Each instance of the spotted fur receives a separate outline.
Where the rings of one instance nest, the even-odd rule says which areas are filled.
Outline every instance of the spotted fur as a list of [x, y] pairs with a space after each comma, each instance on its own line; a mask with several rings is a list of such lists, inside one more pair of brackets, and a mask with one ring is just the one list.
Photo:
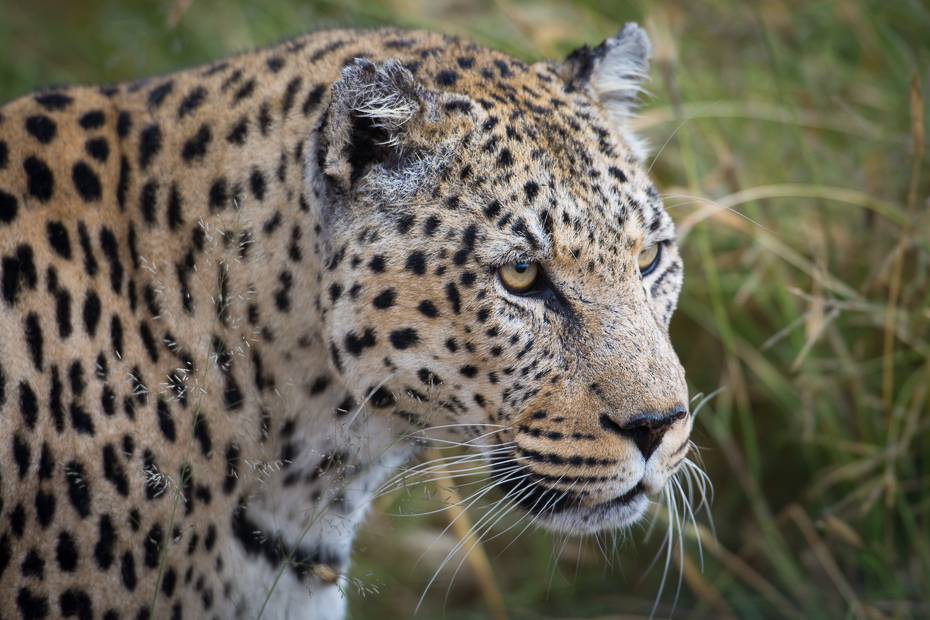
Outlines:
[[[320, 32], [204, 67], [118, 86], [57, 88], [30, 94], [0, 109], [0, 609], [7, 618], [229, 618], [341, 618], [345, 608], [339, 588], [356, 528], [376, 488], [428, 437], [467, 442], [489, 452], [499, 486], [547, 528], [583, 533], [633, 523], [683, 461], [691, 425], [684, 374], [667, 338], [683, 273], [670, 221], [641, 165], [642, 148], [626, 126], [641, 81], [648, 71], [649, 42], [642, 30], [630, 24], [598, 48], [577, 50], [564, 62], [528, 64], [464, 41], [430, 33], [393, 30]], [[499, 267], [526, 260], [540, 264], [546, 282], [534, 295], [514, 295], [498, 279]], [[636, 265], [641, 249], [659, 245], [658, 266], [643, 276]]]

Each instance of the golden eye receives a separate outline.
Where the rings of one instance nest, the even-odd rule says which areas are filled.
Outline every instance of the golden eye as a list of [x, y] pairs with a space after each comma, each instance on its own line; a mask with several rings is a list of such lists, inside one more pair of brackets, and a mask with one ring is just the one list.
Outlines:
[[534, 262], [519, 262], [506, 265], [499, 269], [499, 276], [502, 283], [510, 292], [519, 294], [527, 291], [531, 289], [537, 277], [538, 271], [538, 264]]
[[658, 262], [659, 252], [659, 244], [655, 244], [643, 249], [638, 256], [638, 266], [643, 276], [646, 275], [652, 271]]

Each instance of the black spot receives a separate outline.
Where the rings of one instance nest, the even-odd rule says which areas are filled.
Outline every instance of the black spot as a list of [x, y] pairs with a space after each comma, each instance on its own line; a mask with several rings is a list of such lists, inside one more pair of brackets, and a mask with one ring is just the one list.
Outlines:
[[207, 93], [206, 89], [201, 86], [197, 86], [188, 93], [179, 105], [178, 110], [178, 116], [181, 118], [193, 113], [196, 109], [202, 105], [206, 97]]
[[498, 165], [509, 167], [513, 165], [514, 161], [512, 154], [509, 149], [505, 147], [500, 151], [498, 159]]
[[25, 577], [34, 577], [41, 581], [44, 579], [44, 572], [45, 562], [34, 548], [29, 550], [21, 565], [21, 574]]
[[116, 237], [112, 231], [106, 227], [102, 227], [100, 232], [99, 239], [102, 251], [110, 266], [110, 282], [112, 291], [118, 295], [121, 291], [122, 280], [123, 276], [123, 266], [119, 259], [117, 242]]
[[103, 449], [103, 465], [104, 475], [107, 480], [113, 484], [119, 494], [125, 497], [129, 496], [129, 479], [118, 457], [117, 450], [113, 444], [106, 444]]
[[167, 218], [170, 229], [176, 231], [184, 222], [182, 216], [182, 200], [176, 184], [172, 183], [167, 209]]
[[4, 533], [2, 537], [0, 537], [0, 575], [1, 577], [8, 565], [12, 555], [11, 548], [11, 542], [8, 534]]
[[5, 141], [0, 140], [0, 170], [5, 169], [7, 165], [8, 161], [8, 156], [9, 152], [8, 147]]
[[26, 424], [30, 429], [34, 429], [38, 418], [38, 400], [36, 395], [29, 384], [25, 381], [19, 382], [19, 399], [20, 411]]
[[49, 94], [37, 95], [35, 99], [37, 103], [49, 110], [60, 110], [64, 109], [73, 102], [73, 98], [70, 96], [63, 93], [47, 93]]
[[417, 275], [424, 275], [426, 271], [426, 262], [425, 253], [421, 251], [415, 251], [408, 254], [405, 264], [405, 269]]
[[165, 399], [160, 397], [157, 402], [156, 412], [157, 412], [159, 428], [166, 439], [171, 442], [176, 442], [176, 432], [174, 419], [172, 415]]
[[120, 170], [117, 185], [117, 202], [121, 212], [125, 210], [126, 194], [128, 190], [130, 169], [129, 163], [127, 158], [124, 154], [120, 159]]
[[427, 219], [424, 225], [424, 233], [428, 236], [432, 236], [435, 232], [438, 227], [441, 223], [440, 217], [434, 215], [430, 215]]
[[72, 426], [76, 432], [83, 434], [94, 435], [94, 428], [91, 416], [83, 408], [79, 403], [72, 402], [70, 406], [70, 415], [72, 422]]
[[164, 538], [164, 531], [160, 524], [156, 523], [149, 530], [143, 544], [144, 554], [144, 564], [149, 568], [156, 568], [159, 564], [161, 555], [160, 548]]
[[310, 395], [314, 396], [319, 394], [326, 390], [329, 385], [330, 381], [329, 377], [324, 375], [316, 379], [312, 385], [310, 389]]
[[429, 370], [425, 368], [421, 368], [421, 369], [417, 371], [417, 376], [421, 382], [427, 385], [433, 385], [433, 386], [441, 384], [442, 380], [434, 373]]
[[43, 369], [43, 344], [44, 342], [38, 314], [34, 312], [30, 312], [25, 319], [24, 334], [34, 366], [40, 373]]
[[152, 124], [145, 128], [140, 134], [139, 147], [139, 161], [140, 167], [144, 170], [159, 152], [162, 145], [162, 134], [159, 124]]
[[16, 601], [22, 620], [41, 620], [47, 617], [49, 612], [48, 597], [44, 595], [34, 595], [28, 587], [21, 587], [18, 592]]
[[459, 372], [464, 376], [471, 378], [475, 377], [478, 372], [478, 368], [472, 365], [467, 365], [460, 368]]
[[428, 300], [422, 300], [418, 306], [418, 310], [424, 315], [430, 318], [434, 318], [438, 316], [439, 312], [437, 308], [433, 302]]
[[389, 339], [393, 347], [397, 349], [402, 350], [409, 348], [415, 345], [419, 342], [419, 338], [417, 332], [414, 328], [404, 328], [397, 330], [391, 331], [389, 335]]
[[473, 106], [468, 100], [457, 99], [446, 103], [444, 106], [447, 111], [457, 111], [465, 113], [469, 112]]
[[376, 346], [376, 336], [374, 330], [370, 328], [366, 328], [363, 334], [360, 337], [353, 332], [349, 332], [345, 337], [345, 346], [347, 351], [355, 357], [359, 357], [364, 349]]
[[108, 143], [106, 139], [101, 137], [89, 139], [85, 143], [85, 151], [92, 157], [98, 161], [105, 162], [108, 158], [110, 152]]
[[76, 460], [72, 460], [65, 466], [65, 475], [67, 482], [69, 499], [72, 505], [78, 514], [82, 519], [87, 517], [90, 513], [90, 505], [91, 499], [89, 485], [89, 480], [84, 468], [83, 464]]
[[48, 222], [46, 226], [47, 236], [49, 243], [56, 253], [65, 259], [70, 260], [72, 255], [70, 240], [67, 230], [63, 224], [59, 222]]
[[266, 186], [266, 180], [265, 175], [259, 168], [253, 168], [249, 179], [251, 192], [259, 201], [263, 201], [265, 196]]
[[30, 466], [31, 456], [31, 449], [27, 440], [18, 433], [13, 436], [12, 446], [13, 450], [13, 457], [18, 469], [19, 480], [24, 479], [28, 472]]
[[78, 560], [78, 552], [76, 543], [71, 533], [64, 531], [59, 534], [56, 549], [56, 557], [60, 570], [64, 572], [73, 572], [77, 566]]
[[83, 308], [82, 315], [87, 333], [92, 340], [94, 338], [101, 314], [101, 302], [99, 297], [96, 292], [90, 291], [85, 300]]
[[29, 156], [23, 163], [24, 170], [27, 176], [27, 184], [30, 195], [42, 202], [48, 201], [52, 196], [54, 189], [54, 178], [52, 173], [48, 166], [41, 160], [33, 156]]
[[302, 83], [302, 79], [300, 77], [296, 77], [291, 79], [286, 88], [281, 108], [283, 117], [287, 115], [287, 114], [293, 106], [295, 98], [301, 87]]
[[117, 123], [117, 135], [122, 139], [128, 136], [131, 128], [132, 123], [130, 115], [128, 112], [123, 111], [118, 114]]
[[275, 211], [272, 217], [267, 220], [263, 225], [263, 232], [266, 234], [270, 234], [274, 232], [280, 225], [282, 220], [281, 215], [279, 211]]
[[198, 443], [203, 456], [209, 456], [212, 452], [213, 439], [209, 431], [209, 426], [207, 420], [202, 415], [198, 414], [195, 419], [194, 436]]
[[239, 120], [229, 131], [226, 136], [227, 142], [241, 146], [245, 144], [248, 132], [248, 118], [244, 116], [239, 119]]
[[289, 312], [291, 307], [290, 292], [293, 285], [293, 276], [290, 271], [284, 270], [279, 274], [278, 279], [281, 285], [281, 288], [275, 292], [275, 303], [279, 310], [285, 312]]
[[0, 223], [8, 224], [14, 220], [18, 212], [18, 201], [16, 197], [1, 190], [0, 191]]
[[224, 491], [228, 496], [234, 489], [238, 480], [238, 469], [240, 454], [240, 450], [237, 445], [231, 444], [227, 448], [225, 457], [226, 469], [226, 477], [224, 483]]
[[458, 78], [458, 74], [451, 70], [447, 69], [443, 69], [437, 74], [436, 79], [436, 84], [440, 86], [451, 86], [455, 84]]
[[285, 59], [275, 56], [277, 57], [272, 57], [267, 60], [266, 63], [270, 70], [274, 73], [278, 73], [285, 63]]
[[539, 186], [536, 182], [532, 181], [527, 181], [524, 186], [524, 191], [526, 198], [528, 202], [532, 202], [537, 196], [539, 192]]
[[211, 211], [216, 211], [225, 208], [228, 198], [227, 187], [227, 183], [226, 179], [221, 177], [213, 182], [209, 192], [209, 203]]
[[237, 103], [253, 94], [254, 90], [256, 84], [255, 79], [251, 79], [241, 86], [236, 93], [234, 98], [234, 102]]
[[92, 110], [89, 112], [85, 112], [78, 120], [78, 124], [85, 129], [96, 129], [103, 126], [107, 119], [100, 110]]
[[162, 592], [169, 597], [173, 596], [177, 578], [176, 572], [173, 568], [169, 568], [165, 573], [162, 583]]
[[455, 353], [458, 349], [458, 345], [454, 338], [449, 338], [444, 343], [446, 347], [450, 352]]
[[368, 265], [370, 270], [374, 273], [380, 273], [384, 272], [386, 263], [383, 255], [375, 255], [371, 260]]
[[84, 591], [73, 588], [70, 588], [61, 594], [59, 601], [60, 608], [62, 616], [66, 618], [76, 617], [80, 620], [93, 620], [93, 611], [92, 602], [90, 596]]
[[51, 383], [49, 407], [50, 411], [56, 429], [60, 434], [64, 429], [64, 410], [62, 402], [62, 398], [64, 386], [61, 381], [57, 366], [52, 366], [51, 371]]
[[611, 166], [608, 170], [610, 174], [621, 182], [627, 182], [628, 179], [625, 173], [620, 169], [616, 167]]
[[28, 132], [41, 143], [46, 144], [50, 143], [54, 139], [57, 128], [56, 123], [46, 116], [42, 115], [35, 115], [27, 118], [25, 122], [25, 127]]
[[458, 289], [454, 283], [451, 282], [446, 285], [446, 298], [451, 303], [453, 311], [457, 314], [459, 314], [461, 309], [461, 298]]
[[188, 139], [184, 144], [182, 150], [182, 157], [187, 163], [196, 158], [200, 159], [205, 156], [209, 143], [212, 139], [212, 135], [208, 124], [202, 124], [195, 135]]
[[116, 406], [116, 395], [109, 386], [105, 385], [103, 388], [101, 395], [101, 404], [106, 415], [110, 417], [114, 416], [116, 412], [115, 408]]
[[386, 289], [373, 299], [373, 304], [376, 309], [386, 309], [392, 307], [395, 302], [396, 292], [392, 289]]
[[75, 397], [80, 397], [86, 387], [86, 381], [83, 367], [80, 362], [76, 360], [72, 364], [69, 369], [69, 378], [71, 385], [72, 392]]
[[150, 180], [141, 188], [139, 198], [139, 207], [145, 221], [151, 224], [156, 222], [156, 210], [157, 194], [159, 185], [157, 181], [153, 179]]
[[111, 318], [111, 327], [110, 331], [111, 337], [111, 344], [114, 352], [118, 358], [122, 358], [123, 346], [123, 330], [121, 322], [118, 316], [115, 313]]
[[50, 479], [54, 473], [55, 465], [55, 461], [50, 448], [47, 442], [43, 442], [42, 452], [41, 452], [38, 472], [38, 476], [40, 480]]
[[466, 287], [469, 287], [473, 285], [477, 277], [475, 273], [468, 271], [462, 273], [459, 280], [462, 285]]
[[35, 504], [37, 520], [40, 526], [45, 529], [52, 523], [54, 516], [56, 504], [55, 496], [48, 492], [41, 490], [37, 492], [35, 499]]
[[116, 530], [109, 515], [105, 514], [101, 516], [98, 528], [98, 540], [94, 549], [94, 557], [98, 567], [104, 571], [108, 570], [114, 561], [114, 547], [116, 542], [117, 534]]
[[330, 343], [330, 349], [331, 359], [336, 370], [340, 373], [342, 373], [344, 369], [343, 368], [340, 354], [338, 349], [334, 343]]
[[154, 88], [149, 92], [148, 105], [151, 107], [159, 107], [165, 97], [173, 91], [174, 85], [173, 79], [166, 82]]
[[11, 530], [15, 537], [22, 538], [25, 529], [26, 519], [26, 512], [22, 504], [17, 504], [11, 511], [9, 515], [9, 522]]
[[327, 90], [326, 85], [320, 84], [309, 92], [302, 106], [301, 112], [306, 116], [309, 115], [320, 103], [324, 94]]

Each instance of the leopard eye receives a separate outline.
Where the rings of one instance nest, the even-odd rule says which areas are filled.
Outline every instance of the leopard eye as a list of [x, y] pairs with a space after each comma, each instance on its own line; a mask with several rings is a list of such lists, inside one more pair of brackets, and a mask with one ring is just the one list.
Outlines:
[[537, 278], [539, 270], [538, 264], [534, 262], [518, 262], [502, 266], [499, 270], [499, 276], [502, 283], [507, 290], [513, 293], [518, 294], [524, 293], [531, 290]]
[[640, 271], [643, 276], [647, 275], [654, 270], [659, 261], [660, 249], [660, 244], [655, 244], [643, 249], [638, 256], [638, 266]]

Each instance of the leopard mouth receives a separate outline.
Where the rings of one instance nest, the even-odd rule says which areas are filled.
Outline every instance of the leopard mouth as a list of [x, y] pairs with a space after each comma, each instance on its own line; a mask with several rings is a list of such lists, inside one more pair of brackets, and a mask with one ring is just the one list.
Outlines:
[[643, 482], [639, 481], [633, 488], [623, 494], [605, 501], [593, 503], [582, 493], [556, 489], [547, 486], [531, 473], [507, 473], [512, 471], [512, 463], [500, 458], [491, 464], [499, 489], [520, 508], [531, 516], [534, 522], [549, 530], [578, 534], [589, 533], [631, 525], [641, 518], [648, 505]]

